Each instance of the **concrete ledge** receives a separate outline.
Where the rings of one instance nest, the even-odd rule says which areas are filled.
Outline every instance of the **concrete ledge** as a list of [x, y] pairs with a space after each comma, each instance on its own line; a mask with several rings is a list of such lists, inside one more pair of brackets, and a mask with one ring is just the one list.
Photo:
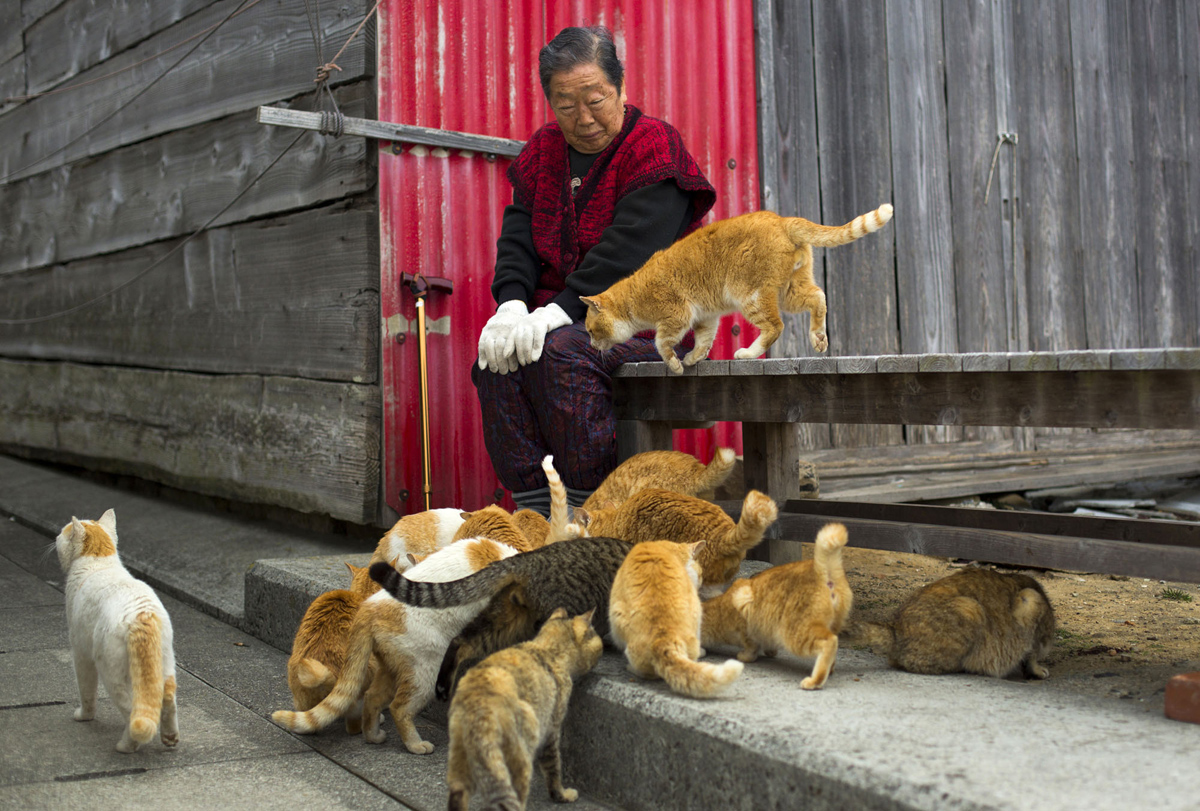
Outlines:
[[242, 625], [244, 631], [286, 652], [290, 652], [295, 633], [310, 603], [319, 595], [331, 590], [349, 588], [350, 576], [345, 561], [364, 567], [370, 561], [371, 553], [345, 555], [263, 560], [257, 561], [245, 575], [245, 608]]

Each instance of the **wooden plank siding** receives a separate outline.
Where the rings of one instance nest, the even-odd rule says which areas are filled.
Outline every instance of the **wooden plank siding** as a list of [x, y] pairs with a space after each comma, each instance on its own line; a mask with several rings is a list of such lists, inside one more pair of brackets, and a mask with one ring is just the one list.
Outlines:
[[[146, 478], [195, 492], [370, 524], [387, 520], [381, 505], [379, 231], [374, 142], [308, 133], [256, 183], [250, 185], [300, 133], [263, 126], [255, 118], [259, 104], [313, 110], [316, 55], [304, 0], [262, 0], [233, 17], [143, 96], [77, 144], [52, 155], [148, 85], [240, 4], [241, 0], [164, 0], [145, 10], [128, 0], [100, 8], [90, 0], [24, 0], [15, 26], [23, 51], [0, 67], [0, 88], [61, 91], [7, 107], [0, 121], [0, 320], [36, 319], [97, 299], [77, 314], [20, 324], [0, 324], [0, 450]], [[374, 54], [369, 25], [338, 60], [335, 95], [347, 116], [375, 117]], [[331, 57], [373, 4], [358, 0], [320, 11], [324, 58]], [[244, 191], [206, 233], [191, 235]]]

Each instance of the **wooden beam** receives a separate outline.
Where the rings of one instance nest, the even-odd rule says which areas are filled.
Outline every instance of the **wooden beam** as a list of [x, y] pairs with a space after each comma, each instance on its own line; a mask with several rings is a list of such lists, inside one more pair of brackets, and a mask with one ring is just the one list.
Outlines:
[[[342, 129], [343, 134], [416, 144], [431, 147], [479, 152], [488, 156], [517, 157], [524, 145], [522, 141], [350, 117], [344, 117]], [[329, 124], [328, 117], [321, 113], [290, 110], [261, 105], [258, 109], [258, 123], [322, 131]]]

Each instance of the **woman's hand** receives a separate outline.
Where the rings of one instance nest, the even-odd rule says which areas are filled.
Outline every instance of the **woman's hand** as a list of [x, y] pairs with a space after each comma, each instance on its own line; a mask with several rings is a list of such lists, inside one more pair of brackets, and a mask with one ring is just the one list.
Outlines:
[[539, 360], [543, 350], [545, 338], [548, 332], [570, 324], [572, 320], [559, 305], [552, 303], [536, 309], [518, 322], [513, 332], [516, 360], [520, 367]]
[[483, 370], [489, 369], [500, 374], [505, 374], [515, 371], [519, 366], [514, 352], [515, 342], [515, 329], [522, 320], [530, 317], [525, 303], [518, 300], [511, 300], [499, 306], [496, 312], [487, 322], [481, 332], [478, 345], [479, 368]]

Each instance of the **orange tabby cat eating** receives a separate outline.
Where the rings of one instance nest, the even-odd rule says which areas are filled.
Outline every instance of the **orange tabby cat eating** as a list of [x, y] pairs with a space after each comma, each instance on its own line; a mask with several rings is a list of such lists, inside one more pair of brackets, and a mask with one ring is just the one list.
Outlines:
[[[760, 357], [781, 335], [783, 327], [780, 311], [810, 313], [810, 343], [818, 352], [827, 350], [825, 294], [813, 279], [812, 247], [838, 247], [879, 229], [892, 218], [893, 207], [886, 204], [839, 227], [819, 225], [801, 217], [782, 217], [770, 211], [760, 211], [712, 223], [653, 255], [640, 269], [594, 297], [579, 297], [588, 307], [585, 323], [593, 347], [603, 352], [626, 341], [642, 330], [656, 329], [656, 348], [672, 372], [677, 373], [707, 357], [713, 343], [721, 316], [738, 311], [761, 332], [754, 343], [733, 353], [739, 359]], [[695, 328], [695, 346], [680, 362], [673, 350], [687, 332]]]

